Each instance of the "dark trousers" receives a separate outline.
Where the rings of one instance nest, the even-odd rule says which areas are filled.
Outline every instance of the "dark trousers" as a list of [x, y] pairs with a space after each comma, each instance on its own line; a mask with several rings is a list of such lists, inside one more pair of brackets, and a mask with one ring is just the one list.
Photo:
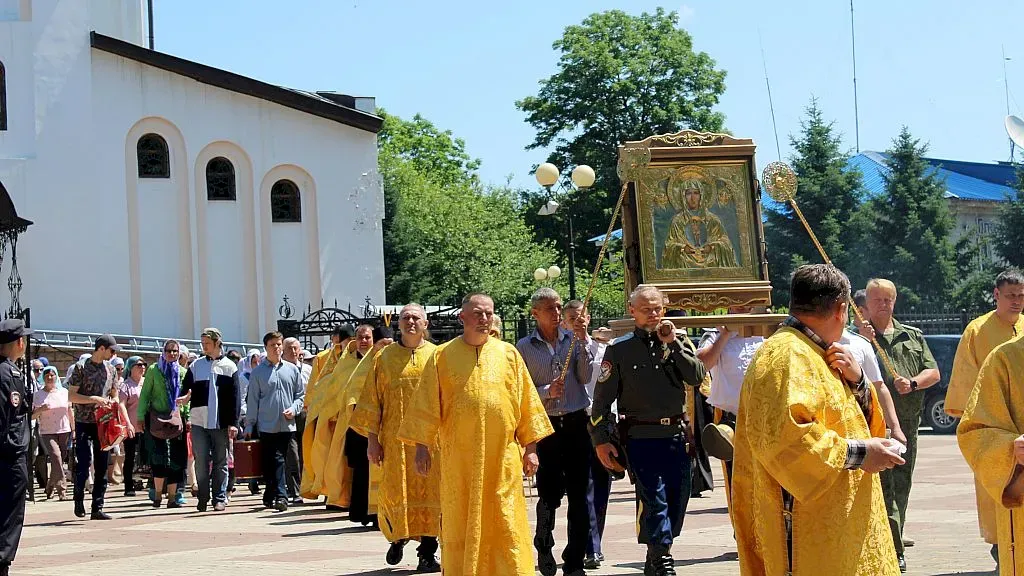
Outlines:
[[537, 512], [537, 522], [534, 544], [539, 551], [550, 551], [554, 545], [553, 533], [557, 511], [564, 496], [568, 500], [567, 523], [568, 542], [562, 554], [563, 569], [566, 573], [583, 568], [583, 562], [590, 537], [590, 518], [587, 496], [590, 477], [592, 446], [587, 428], [587, 416], [585, 411], [581, 410], [562, 416], [550, 417], [555, 433], [537, 443], [537, 452], [540, 464], [537, 474], [536, 484], [538, 493]]
[[302, 464], [301, 439], [304, 430], [305, 420], [305, 413], [300, 413], [295, 417], [296, 425], [296, 432], [294, 432], [288, 446], [287, 459], [287, 485], [289, 498], [293, 498], [299, 495], [300, 491]]
[[124, 453], [123, 474], [123, 479], [124, 489], [126, 493], [135, 490], [135, 483], [133, 478], [139, 442], [142, 432], [138, 431], [137, 436], [133, 438], [127, 438], [123, 441], [122, 445]]
[[287, 500], [287, 483], [285, 471], [287, 449], [289, 440], [292, 436], [292, 432], [283, 432], [281, 433], [260, 433], [259, 438], [261, 446], [261, 452], [264, 482], [266, 486], [263, 495], [263, 501], [265, 505], [272, 506], [276, 500]]
[[590, 517], [590, 538], [587, 544], [586, 552], [589, 557], [602, 553], [601, 543], [605, 526], [606, 516], [612, 481], [611, 475], [594, 453], [591, 459], [590, 476], [587, 493], [588, 507], [588, 513]]
[[76, 457], [74, 491], [74, 499], [76, 503], [84, 503], [85, 486], [88, 482], [91, 464], [93, 469], [92, 512], [102, 511], [104, 504], [104, 499], [107, 486], [107, 472], [109, 456], [109, 452], [102, 450], [98, 435], [97, 425], [93, 423], [76, 422], [75, 437], [75, 451]]
[[5, 455], [0, 457], [0, 489], [0, 568], [10, 565], [14, 560], [21, 538], [25, 515], [27, 492], [29, 483], [28, 462], [26, 453], [17, 456]]
[[686, 451], [686, 440], [681, 436], [651, 439], [628, 438], [627, 451], [630, 467], [635, 480], [639, 515], [639, 526], [638, 543], [671, 547], [674, 537], [680, 534], [690, 494], [691, 470], [691, 460]]
[[349, 517], [351, 521], [366, 524], [373, 521], [375, 516], [369, 514], [369, 462], [367, 456], [367, 448], [368, 442], [366, 438], [350, 429], [346, 431], [345, 454], [349, 466], [353, 469], [352, 490], [349, 511]]

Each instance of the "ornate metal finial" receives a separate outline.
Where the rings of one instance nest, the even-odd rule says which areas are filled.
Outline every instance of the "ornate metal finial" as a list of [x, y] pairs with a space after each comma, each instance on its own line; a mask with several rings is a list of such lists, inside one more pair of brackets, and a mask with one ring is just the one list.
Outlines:
[[621, 150], [617, 167], [617, 173], [621, 181], [625, 182], [632, 181], [637, 181], [648, 166], [651, 159], [651, 150], [647, 147], [632, 146], [630, 147], [625, 147]]
[[791, 201], [796, 197], [797, 189], [797, 178], [796, 174], [788, 164], [781, 162], [772, 162], [766, 166], [762, 173], [762, 183], [766, 191], [771, 198], [780, 202], [787, 202]]
[[10, 236], [9, 240], [11, 248], [11, 271], [7, 283], [10, 292], [11, 300], [9, 311], [9, 317], [20, 317], [22, 310], [20, 302], [20, 293], [23, 286], [18, 267], [17, 256], [17, 243], [19, 231], [14, 231]]
[[286, 294], [283, 298], [283, 303], [278, 309], [280, 317], [285, 320], [287, 320], [291, 318], [294, 312], [294, 311], [290, 304], [289, 298]]
[[373, 318], [378, 315], [376, 309], [373, 305], [370, 297], [366, 296], [364, 301], [363, 314], [363, 318]]

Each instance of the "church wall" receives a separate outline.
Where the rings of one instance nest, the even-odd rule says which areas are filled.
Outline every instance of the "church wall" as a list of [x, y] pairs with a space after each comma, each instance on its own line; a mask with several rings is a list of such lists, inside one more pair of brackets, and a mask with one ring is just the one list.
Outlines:
[[[381, 228], [382, 196], [376, 172], [376, 135], [255, 98], [203, 84], [89, 47], [89, 32], [92, 28], [133, 42], [134, 0], [20, 0], [31, 20], [0, 21], [0, 59], [7, 70], [9, 130], [0, 134], [0, 178], [22, 216], [35, 222], [19, 242], [19, 265], [24, 284], [21, 303], [32, 308], [33, 324], [39, 328], [194, 338], [205, 325], [220, 325], [229, 339], [255, 341], [275, 326], [282, 297], [287, 294], [296, 310], [321, 300], [358, 306], [366, 296], [384, 304]], [[168, 141], [171, 159], [171, 179], [139, 179], [135, 148], [138, 137], [154, 130]], [[280, 175], [287, 175], [302, 189], [302, 223], [271, 223], [268, 190]], [[230, 158], [236, 170], [237, 201], [221, 203], [206, 200], [205, 162], [215, 154]], [[9, 252], [0, 265], [0, 285], [7, 283]]]
[[[234, 339], [254, 340], [276, 325], [277, 311], [286, 293], [295, 308], [322, 300], [358, 304], [367, 296], [383, 304], [382, 241], [380, 227], [382, 197], [375, 175], [376, 135], [240, 94], [229, 92], [99, 51], [92, 52], [96, 119], [103, 118], [102, 133], [109, 127], [111, 139], [128, 123], [147, 116], [163, 117], [180, 129], [187, 152], [188, 188], [181, 193], [188, 197], [191, 239], [192, 271], [193, 307], [181, 310], [181, 317], [192, 317], [195, 328], [224, 321], [223, 331], [241, 331]], [[270, 222], [269, 187], [284, 174], [301, 189], [303, 216], [301, 224]], [[226, 155], [236, 167], [237, 196], [234, 202], [207, 202], [204, 164], [215, 155]], [[141, 293], [142, 308], [149, 306], [145, 288]], [[155, 247], [141, 247], [143, 256]]]
[[[19, 214], [35, 223], [19, 241], [19, 266], [23, 280], [22, 305], [31, 307], [34, 326], [85, 331], [104, 330], [128, 334], [132, 330], [128, 266], [127, 213], [124, 179], [124, 136], [131, 123], [124, 125], [117, 139], [106, 138], [93, 129], [93, 99], [89, 37], [89, 4], [87, 0], [36, 0], [31, 4], [30, 38], [14, 47], [20, 57], [27, 57], [32, 64], [30, 85], [32, 108], [30, 116], [32, 147], [27, 153], [5, 150], [3, 156], [24, 155], [24, 185], [7, 186]], [[101, 177], [117, 182], [115, 187], [99, 184]], [[24, 84], [13, 86], [8, 82], [9, 90], [24, 90]]]
[[[200, 245], [204, 247], [199, 276], [208, 280], [200, 283], [200, 325], [205, 326], [218, 326], [227, 339], [233, 339], [237, 335], [253, 335], [259, 332], [256, 290], [255, 231], [253, 173], [251, 161], [245, 151], [232, 142], [218, 141], [210, 144], [199, 153], [194, 166], [197, 215]], [[206, 167], [210, 160], [217, 157], [227, 158], [235, 169], [236, 201], [211, 200], [207, 198]], [[234, 285], [237, 289], [223, 289]]]

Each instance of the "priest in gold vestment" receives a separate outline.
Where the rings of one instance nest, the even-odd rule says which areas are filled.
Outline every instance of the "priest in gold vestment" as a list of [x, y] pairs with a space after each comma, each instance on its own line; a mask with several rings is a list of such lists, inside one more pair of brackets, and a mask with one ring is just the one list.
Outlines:
[[1024, 551], [1015, 549], [1016, 541], [1024, 542], [1024, 335], [997, 347], [985, 360], [957, 431], [960, 449], [975, 475], [976, 479], [997, 505], [994, 514], [996, 519], [1000, 576], [1024, 575]]
[[[335, 362], [332, 371], [320, 379], [314, 393], [315, 398], [310, 411], [316, 417], [310, 450], [313, 461], [313, 476], [308, 491], [311, 495], [303, 494], [305, 498], [316, 498], [321, 495], [328, 495], [328, 489], [331, 481], [337, 481], [338, 473], [329, 481], [327, 476], [333, 473], [329, 467], [335, 427], [341, 403], [341, 396], [350, 376], [358, 364], [359, 358], [355, 350], [355, 341], [351, 339]], [[333, 501], [328, 498], [328, 508], [348, 507], [347, 497], [344, 501]], [[309, 425], [307, 416], [307, 429]]]
[[[317, 427], [321, 411], [325, 401], [325, 390], [338, 361], [344, 353], [346, 347], [354, 336], [354, 329], [348, 325], [337, 325], [331, 336], [331, 346], [316, 355], [307, 387], [304, 403], [306, 414], [306, 423], [301, 440], [304, 457], [300, 493], [303, 498], [316, 499], [322, 494], [323, 475], [327, 452], [323, 448], [324, 438], [320, 438], [320, 443], [316, 442]], [[318, 449], [314, 450], [314, 444], [318, 444]], [[329, 448], [329, 438], [326, 444]]]
[[342, 372], [337, 369], [332, 379], [329, 405], [325, 407], [323, 416], [330, 420], [329, 444], [324, 475], [324, 492], [330, 505], [349, 507], [349, 520], [366, 525], [376, 524], [376, 507], [371, 469], [366, 453], [366, 439], [351, 428], [351, 417], [377, 353], [392, 342], [389, 328], [385, 338], [381, 329], [362, 325], [356, 328], [355, 351], [347, 358], [353, 363]]
[[[981, 367], [987, 357], [997, 346], [1010, 340], [1018, 335], [1024, 334], [1024, 318], [1021, 314], [1024, 303], [1024, 275], [1014, 270], [1008, 270], [998, 275], [993, 295], [996, 305], [996, 309], [974, 320], [966, 327], [958, 346], [943, 407], [948, 415], [961, 417], [975, 385]], [[975, 485], [979, 527], [985, 542], [992, 545], [992, 556], [998, 564], [998, 546], [996, 516], [997, 502], [987, 495], [978, 477], [975, 477]]]
[[[435, 466], [440, 466], [442, 568], [448, 576], [531, 576], [535, 575], [532, 540], [522, 482], [523, 474], [534, 475], [538, 465], [536, 442], [554, 432], [524, 361], [514, 346], [489, 336], [493, 314], [493, 299], [480, 293], [465, 297], [460, 315], [465, 328], [462, 336], [437, 347], [428, 360], [418, 387], [398, 436], [404, 442], [416, 445], [416, 470], [425, 475]], [[429, 446], [440, 443], [439, 462], [433, 462]]]
[[[378, 494], [378, 522], [381, 530], [391, 544], [385, 560], [393, 566], [401, 562], [404, 547], [410, 539], [419, 540], [417, 571], [422, 572], [440, 572], [440, 566], [435, 558], [440, 530], [440, 470], [435, 466], [426, 477], [418, 475], [415, 468], [415, 448], [399, 441], [398, 434], [410, 401], [419, 383], [425, 363], [437, 346], [426, 341], [427, 319], [423, 307], [418, 304], [409, 304], [400, 311], [400, 340], [384, 348], [372, 362], [349, 425], [368, 439], [367, 453], [371, 466], [380, 467], [381, 479]], [[432, 453], [436, 454], [437, 446], [430, 446]]]
[[734, 441], [733, 516], [742, 576], [806, 576], [824, 574], [839, 576], [895, 576], [899, 573], [878, 472], [903, 463], [897, 442], [883, 438], [886, 426], [872, 386], [849, 351], [837, 343], [845, 326], [850, 289], [847, 277], [832, 265], [803, 265], [794, 273], [791, 286], [790, 316], [780, 329], [762, 344], [749, 365], [742, 387]]

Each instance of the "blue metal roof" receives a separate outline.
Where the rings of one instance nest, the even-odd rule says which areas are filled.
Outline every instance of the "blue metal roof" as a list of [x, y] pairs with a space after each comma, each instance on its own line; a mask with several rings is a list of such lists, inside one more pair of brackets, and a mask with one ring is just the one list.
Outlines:
[[[1008, 196], [1015, 195], [1016, 168], [1012, 165], [1003, 163], [993, 164], [927, 158], [923, 158], [929, 165], [929, 173], [937, 176], [946, 186], [945, 197], [966, 200], [1004, 202]], [[852, 156], [847, 164], [847, 168], [857, 168], [861, 173], [864, 187], [870, 197], [884, 194], [884, 178], [889, 172], [886, 163], [888, 156], [884, 153], [868, 151]]]

